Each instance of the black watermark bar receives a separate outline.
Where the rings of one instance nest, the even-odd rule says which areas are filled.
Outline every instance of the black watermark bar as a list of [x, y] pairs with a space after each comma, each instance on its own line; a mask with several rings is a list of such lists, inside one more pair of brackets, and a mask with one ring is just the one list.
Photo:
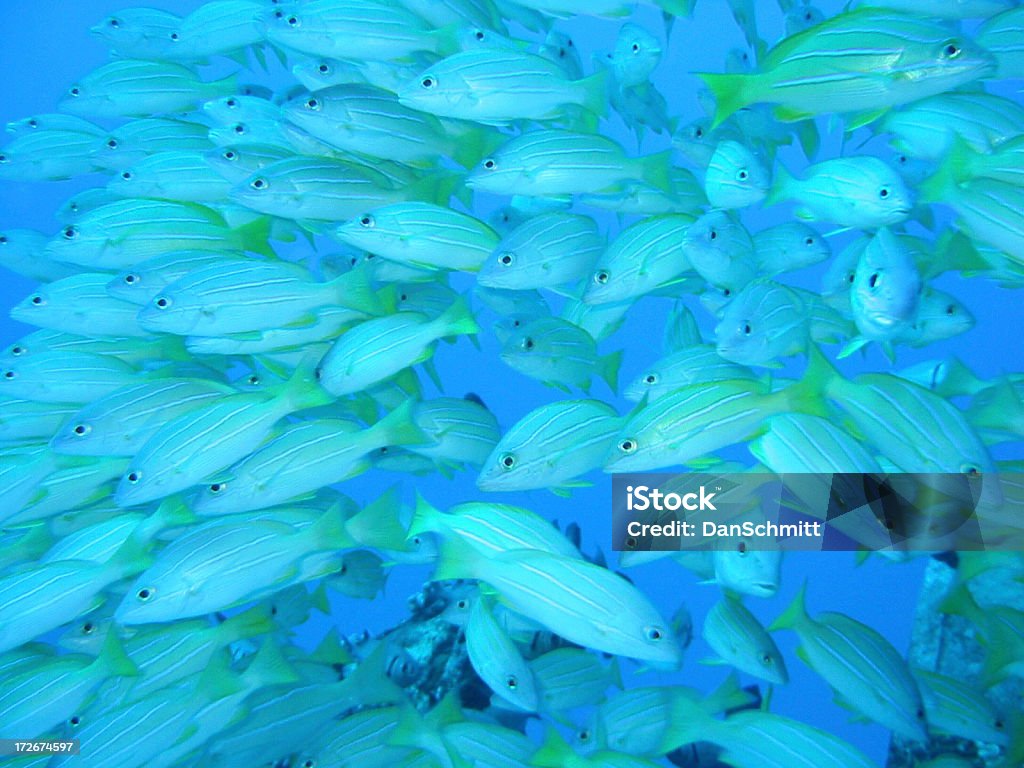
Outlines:
[[615, 551], [669, 551], [722, 549], [840, 551], [942, 551], [953, 550], [1024, 551], [1024, 474], [871, 473], [799, 474], [690, 472], [677, 474], [653, 473], [612, 475], [612, 546]]

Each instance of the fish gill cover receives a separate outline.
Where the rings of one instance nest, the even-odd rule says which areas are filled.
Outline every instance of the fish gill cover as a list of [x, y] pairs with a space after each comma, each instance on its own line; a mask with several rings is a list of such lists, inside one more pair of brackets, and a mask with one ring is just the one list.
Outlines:
[[1024, 505], [1024, 357], [1020, 340], [1024, 278], [1024, 8], [1011, 0], [870, 0], [853, 4], [690, 0], [181, 0], [131, 8], [106, 0], [84, 4], [10, 2], [0, 34], [7, 141], [0, 150], [0, 260], [9, 315], [0, 370], [0, 746], [5, 764], [21, 766], [502, 766], [910, 766], [1021, 766], [1024, 623], [1021, 552], [779, 553], [737, 542], [714, 551], [612, 553], [610, 472], [790, 472], [1001, 476], [993, 526], [1019, 536]]

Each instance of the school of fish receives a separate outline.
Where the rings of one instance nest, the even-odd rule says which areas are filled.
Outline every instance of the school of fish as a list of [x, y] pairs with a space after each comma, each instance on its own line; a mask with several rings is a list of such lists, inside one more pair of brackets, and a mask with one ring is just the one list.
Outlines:
[[[842, 612], [822, 612], [813, 581], [772, 622], [757, 601], [780, 590], [780, 552], [624, 553], [614, 565], [581, 550], [579, 534], [501, 495], [547, 489], [568, 509], [575, 491], [607, 473], [658, 470], [993, 473], [1024, 469], [1024, 370], [983, 379], [942, 346], [975, 325], [969, 306], [933, 283], [947, 273], [999, 285], [1011, 308], [1024, 279], [1024, 8], [1014, 0], [856, 0], [839, 9], [777, 0], [784, 28], [761, 28], [754, 0], [726, 3], [747, 45], [695, 72], [673, 73], [674, 93], [655, 84], [671, 48], [700, 46], [688, 33], [695, 0], [213, 0], [181, 14], [135, 6], [98, 20], [90, 32], [110, 50], [110, 61], [69, 84], [53, 111], [11, 122], [0, 155], [0, 182], [91, 181], [61, 207], [48, 233], [0, 220], [0, 266], [39, 284], [9, 315], [34, 328], [0, 353], [0, 739], [79, 739], [81, 755], [19, 755], [6, 765], [80, 768], [300, 766], [655, 768], [666, 764], [747, 768], [865, 768], [878, 764], [836, 735], [771, 710], [771, 691], [806, 664], [856, 716], [911, 743], [942, 734], [991, 745], [1006, 768], [1024, 766], [1024, 711], [997, 712], [985, 690], [1024, 673], [1024, 612], [977, 601], [971, 581], [995, 567], [1024, 575], [1023, 554], [964, 554], [942, 609], [970, 620], [988, 655], [977, 682], [913, 667], [882, 633]], [[406, 691], [411, 655], [392, 637], [351, 639], [360, 619], [347, 614], [313, 651], [294, 642], [295, 630], [337, 596], [376, 600], [391, 570], [421, 566], [446, 595], [441, 618], [457, 637], [486, 699], [471, 706], [452, 688], [417, 708]], [[666, 556], [722, 593], [696, 627], [718, 664], [731, 668], [712, 692], [658, 683], [658, 673], [680, 671], [694, 629], [684, 611], [671, 617], [625, 575]], [[487, 406], [497, 394], [458, 396], [460, 373], [441, 341], [484, 349], [508, 390], [534, 380], [548, 386], [549, 402], [502, 425]], [[477, 499], [452, 505], [418, 488], [430, 474], [473, 477]], [[1024, 518], [1024, 486], [1006, 485], [989, 510], [1013, 533]], [[614, 46], [583, 57], [574, 18], [612, 31]], [[638, 304], [663, 312], [634, 344], [627, 320]], [[675, 112], [684, 88], [707, 114], [687, 123]], [[780, 652], [773, 635], [785, 629], [799, 637], [799, 661]], [[932, 345], [936, 359], [899, 367], [900, 351]], [[350, 497], [346, 482], [379, 477], [375, 495]], [[969, 768], [971, 757], [951, 754], [928, 763], [935, 768]], [[840, 372], [852, 355], [878, 369], [852, 377]], [[754, 227], [758, 210], [770, 210], [774, 225]]]

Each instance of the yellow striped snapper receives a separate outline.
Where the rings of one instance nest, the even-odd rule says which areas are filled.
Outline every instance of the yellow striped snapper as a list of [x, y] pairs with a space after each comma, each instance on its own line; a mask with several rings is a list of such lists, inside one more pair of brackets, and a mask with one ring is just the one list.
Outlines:
[[517, 371], [566, 392], [572, 385], [588, 393], [594, 373], [601, 377], [613, 392], [617, 390], [618, 373], [622, 357], [621, 350], [601, 356], [597, 353], [595, 340], [589, 333], [565, 320], [550, 317], [534, 320], [512, 333], [504, 343], [500, 354], [502, 361]]
[[793, 629], [799, 637], [805, 661], [856, 711], [913, 741], [927, 741], [926, 715], [921, 695], [906, 663], [899, 652], [875, 630], [840, 613], [824, 613], [813, 619], [807, 614], [805, 603], [806, 583], [789, 607], [769, 629]]
[[759, 377], [746, 366], [723, 358], [714, 346], [699, 344], [686, 346], [661, 358], [646, 367], [642, 373], [625, 387], [622, 397], [633, 402], [652, 402], [681, 388], [693, 385], [733, 380], [759, 381]]
[[714, 652], [718, 655], [718, 659], [705, 660], [704, 663], [726, 663], [746, 673], [775, 684], [784, 684], [788, 682], [788, 675], [783, 657], [775, 643], [754, 615], [735, 597], [724, 595], [708, 613], [703, 626], [702, 635]]
[[213, 204], [223, 202], [232, 185], [212, 168], [201, 152], [166, 152], [153, 155], [117, 173], [106, 187], [117, 197], [136, 198], [149, 198]]
[[699, 210], [707, 201], [700, 183], [690, 170], [674, 166], [669, 169], [670, 192], [642, 181], [628, 181], [621, 183], [615, 191], [580, 194], [577, 199], [581, 204], [596, 208], [613, 211], [623, 215], [638, 215], [649, 216], [676, 213], [685, 213], [695, 218], [699, 214]]
[[431, 358], [437, 341], [442, 338], [463, 335], [473, 335], [479, 332], [479, 328], [465, 300], [460, 298], [438, 317], [434, 318], [415, 312], [399, 312], [388, 316], [375, 318], [359, 324], [344, 334], [330, 349], [317, 367], [317, 378], [326, 391], [336, 396], [354, 393], [390, 378], [404, 369]]
[[211, 209], [166, 201], [127, 199], [97, 208], [76, 223], [67, 225], [49, 241], [44, 250], [46, 256], [55, 260], [99, 270], [106, 269], [121, 270], [145, 259], [180, 250], [234, 251], [252, 249], [268, 255], [272, 252], [266, 242], [266, 222], [256, 221], [231, 229], [222, 217]]
[[997, 63], [996, 75], [1001, 78], [1020, 77], [1024, 71], [1024, 48], [1020, 41], [1020, 35], [1024, 21], [1024, 12], [1019, 7], [1009, 9], [988, 19], [978, 30], [976, 39], [978, 43], [991, 53], [995, 58]]
[[140, 306], [146, 305], [164, 288], [192, 271], [228, 260], [236, 259], [241, 260], [246, 258], [242, 252], [191, 251], [185, 250], [171, 252], [146, 260], [123, 271], [107, 283], [107, 291], [110, 296]]
[[727, 304], [715, 329], [717, 354], [726, 360], [744, 365], [777, 366], [777, 358], [790, 356], [804, 351], [808, 341], [809, 329], [804, 307], [799, 294], [781, 284], [759, 278], [748, 284]]
[[188, 68], [167, 62], [143, 60], [121, 59], [101, 66], [70, 87], [59, 105], [59, 109], [73, 115], [102, 118], [138, 117], [163, 113], [186, 112], [198, 106], [201, 102], [237, 91], [237, 76], [229, 76], [221, 80], [209, 82], [202, 81]]
[[521, 490], [547, 487], [558, 495], [582, 483], [577, 478], [600, 466], [610, 442], [618, 432], [622, 419], [610, 405], [593, 400], [568, 400], [549, 404], [531, 411], [505, 432], [485, 461], [476, 483], [484, 491]]
[[489, 226], [472, 216], [430, 203], [408, 202], [381, 207], [362, 214], [334, 230], [335, 237], [348, 245], [372, 252], [381, 257], [424, 269], [445, 269], [475, 272], [498, 243], [498, 236]]
[[1011, 4], [1010, 0], [927, 0], [923, 3], [912, 0], [858, 0], [853, 6], [867, 6], [921, 14], [929, 17], [947, 19], [959, 19], [988, 18], [1003, 11]]
[[170, 35], [181, 21], [178, 16], [163, 10], [147, 8], [128, 8], [108, 16], [90, 29], [91, 33], [105, 42], [112, 52], [124, 58], [149, 59], [160, 59], [170, 45]]
[[483, 263], [477, 276], [478, 284], [488, 287], [516, 289], [549, 288], [576, 281], [582, 275], [586, 274], [605, 247], [605, 239], [598, 233], [596, 224], [592, 218], [569, 213], [551, 212], [527, 220], [505, 235], [493, 248], [491, 253]]
[[773, 416], [767, 422], [767, 431], [750, 443], [749, 449], [756, 458], [773, 472], [779, 473], [800, 472], [830, 474], [835, 472], [858, 473], [880, 472], [881, 468], [871, 452], [848, 432], [825, 418], [807, 414], [792, 413]]
[[215, 0], [199, 7], [177, 23], [167, 36], [169, 43], [164, 50], [162, 56], [165, 60], [191, 62], [205, 59], [211, 56], [235, 54], [264, 41], [263, 25], [259, 17], [265, 6], [252, 0]]
[[335, 149], [416, 164], [430, 164], [447, 155], [465, 167], [475, 165], [486, 151], [494, 148], [498, 137], [485, 129], [469, 127], [463, 128], [443, 123], [435, 116], [406, 106], [392, 93], [383, 89], [365, 85], [341, 85], [321, 90], [290, 102], [281, 109], [283, 117]]
[[795, 271], [828, 259], [831, 254], [831, 249], [827, 240], [809, 226], [801, 222], [791, 221], [766, 228], [752, 235], [758, 269], [765, 277], [773, 277], [784, 272]]
[[776, 113], [783, 120], [796, 120], [832, 111], [878, 113], [897, 105], [953, 89], [993, 73], [996, 61], [982, 47], [945, 24], [885, 9], [865, 8], [844, 12], [779, 43], [766, 56], [755, 73], [722, 75], [699, 73], [714, 94], [717, 105], [714, 127], [742, 107], [761, 102], [777, 104]]
[[0, 366], [0, 392], [3, 396], [49, 403], [87, 403], [137, 380], [140, 374], [137, 369], [115, 357], [92, 353], [50, 350], [4, 362]]
[[272, 10], [266, 9], [263, 17], [267, 40], [277, 46], [314, 56], [341, 59], [387, 61], [400, 60], [419, 51], [445, 55], [458, 49], [454, 27], [434, 29], [429, 22], [410, 10], [377, 0], [358, 2], [354, 0], [312, 0], [290, 8]]
[[947, 733], [966, 739], [996, 744], [1005, 747], [1009, 744], [1006, 721], [995, 709], [981, 691], [959, 679], [928, 670], [915, 668], [911, 670], [921, 692], [925, 706], [929, 730]]
[[728, 209], [743, 208], [760, 202], [767, 196], [771, 183], [771, 175], [769, 170], [749, 148], [737, 142], [727, 140], [719, 142], [712, 155], [705, 170], [704, 188], [709, 202], [715, 208]]
[[117, 201], [119, 197], [103, 187], [95, 187], [83, 191], [68, 198], [55, 214], [56, 219], [67, 224], [73, 224], [90, 212], [104, 205]]
[[11, 447], [19, 444], [45, 441], [55, 434], [69, 416], [73, 415], [77, 409], [72, 403], [60, 406], [54, 404], [33, 402], [29, 400], [4, 398], [0, 403], [3, 414], [0, 418], [0, 447]]
[[804, 219], [829, 221], [842, 226], [867, 229], [898, 224], [909, 217], [915, 202], [914, 194], [906, 185], [898, 172], [880, 159], [868, 155], [828, 160], [814, 165], [805, 170], [801, 178], [794, 177], [781, 164], [777, 166], [774, 185], [765, 202], [770, 205], [789, 200], [798, 203], [797, 215]]
[[402, 201], [424, 199], [440, 203], [448, 200], [455, 179], [442, 173], [420, 178], [406, 174], [401, 181], [370, 165], [331, 158], [293, 156], [265, 166], [234, 187], [229, 194], [230, 200], [259, 212], [299, 220], [308, 219], [334, 221], [352, 218], [369, 209]]
[[44, 328], [96, 337], [129, 337], [144, 338], [151, 335], [135, 322], [137, 306], [110, 296], [106, 289], [111, 277], [108, 273], [90, 273], [84, 272], [41, 286], [11, 309], [11, 317], [17, 321]]
[[413, 409], [412, 420], [427, 440], [410, 445], [409, 449], [415, 453], [432, 458], [443, 465], [452, 463], [482, 466], [502, 436], [496, 418], [478, 398], [468, 395], [463, 398], [438, 398], [417, 403]]
[[[311, 381], [307, 370], [301, 367], [288, 382], [260, 393], [232, 394], [192, 409], [162, 424], [137, 453], [120, 481], [114, 500], [120, 506], [130, 506], [162, 498], [200, 483], [249, 454], [252, 446], [267, 438], [278, 420], [292, 412], [329, 403], [331, 398]], [[210, 435], [219, 436], [215, 444], [210, 443]]]
[[329, 419], [305, 421], [287, 426], [280, 434], [222, 473], [215, 482], [206, 485], [192, 503], [192, 508], [199, 514], [210, 516], [252, 511], [302, 498], [322, 488], [357, 476], [371, 467], [369, 455], [380, 447], [424, 442], [424, 435], [410, 422], [412, 403], [407, 401], [388, 416], [365, 430], [350, 422]]
[[67, 130], [38, 130], [19, 136], [0, 149], [0, 179], [12, 181], [51, 181], [68, 179], [78, 175], [88, 174], [98, 169], [93, 159], [96, 148], [96, 136], [90, 133]]
[[678, 278], [692, 267], [684, 246], [686, 234], [694, 221], [687, 215], [667, 215], [647, 218], [621, 231], [600, 256], [583, 295], [583, 301], [588, 304], [602, 304], [634, 299]]
[[362, 272], [349, 272], [328, 283], [315, 283], [306, 268], [286, 262], [240, 260], [224, 261], [194, 270], [161, 289], [138, 314], [138, 322], [144, 329], [181, 335], [210, 336], [249, 332], [308, 322], [314, 310], [335, 303], [359, 313], [370, 314], [379, 306]]
[[735, 294], [755, 277], [756, 270], [753, 241], [744, 226], [723, 210], [712, 210], [699, 218], [686, 230], [682, 244], [683, 252], [695, 271], [712, 286], [729, 289]]
[[0, 264], [11, 271], [30, 279], [42, 282], [48, 282], [70, 276], [80, 271], [71, 266], [51, 260], [42, 254], [49, 239], [43, 234], [34, 230], [22, 229], [7, 229], [0, 232]]
[[254, 173], [289, 156], [289, 152], [282, 148], [270, 146], [249, 146], [229, 145], [221, 148], [209, 149], [203, 154], [207, 162], [219, 175], [234, 185], [242, 183]]
[[208, 126], [199, 123], [167, 118], [143, 118], [138, 120], [128, 121], [110, 132], [98, 142], [95, 160], [100, 167], [115, 171], [123, 170], [151, 155], [167, 151], [205, 151], [211, 147]]
[[485, 599], [476, 599], [473, 604], [465, 630], [466, 648], [469, 659], [474, 669], [495, 695], [514, 708], [528, 712], [535, 712], [539, 706], [539, 696], [532, 669], [523, 658], [517, 646], [495, 619]]
[[929, 202], [940, 202], [950, 206], [958, 214], [957, 223], [958, 228], [971, 237], [1002, 251], [1016, 264], [1024, 261], [1024, 198], [1024, 189], [1015, 184], [988, 178], [974, 178], [958, 184], [948, 167], [944, 167], [939, 173], [924, 182], [921, 187], [922, 198]]
[[670, 192], [668, 152], [632, 159], [627, 157], [621, 147], [612, 140], [602, 136], [549, 129], [530, 131], [508, 141], [475, 168], [466, 180], [466, 185], [475, 190], [508, 195], [550, 196], [601, 192], [621, 183], [641, 180]]

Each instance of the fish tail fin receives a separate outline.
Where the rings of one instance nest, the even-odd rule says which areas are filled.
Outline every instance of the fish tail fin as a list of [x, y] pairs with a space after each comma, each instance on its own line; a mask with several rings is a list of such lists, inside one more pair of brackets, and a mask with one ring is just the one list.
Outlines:
[[272, 615], [265, 605], [257, 605], [252, 608], [229, 618], [220, 625], [219, 630], [224, 633], [229, 642], [245, 639], [272, 632], [275, 627]]
[[544, 768], [559, 768], [572, 762], [577, 756], [572, 748], [552, 725], [548, 725], [543, 743], [533, 754], [530, 762], [534, 765]]
[[614, 352], [599, 358], [599, 365], [598, 372], [602, 379], [606, 382], [613, 393], [618, 393], [618, 377], [623, 355], [623, 350], [618, 350]]
[[984, 618], [984, 614], [967, 587], [966, 583], [962, 581], [953, 585], [948, 593], [938, 606], [938, 610], [943, 613], [961, 616], [977, 624]]
[[291, 667], [281, 651], [279, 644], [268, 638], [264, 641], [241, 677], [245, 682], [245, 687], [251, 690], [255, 688], [281, 684], [298, 683], [301, 679]]
[[986, 653], [981, 673], [982, 684], [987, 689], [1001, 682], [1010, 674], [1007, 668], [1016, 662], [1021, 641], [1012, 630], [1005, 626], [993, 622], [989, 629], [989, 634], [986, 638]]
[[783, 612], [768, 628], [769, 631], [775, 631], [779, 629], [794, 629], [810, 619], [806, 609], [806, 603], [807, 581], [805, 580], [798, 593], [791, 603]]
[[416, 424], [414, 420], [414, 414], [415, 400], [408, 399], [403, 401], [400, 405], [377, 422], [370, 428], [380, 435], [381, 440], [392, 446], [428, 443], [430, 441]]
[[478, 129], [466, 132], [458, 137], [452, 150], [452, 159], [461, 166], [467, 169], [472, 169], [507, 140], [506, 136], [493, 130], [480, 126]]
[[674, 193], [674, 188], [671, 177], [672, 163], [672, 150], [665, 151], [644, 157], [640, 160], [642, 177], [644, 181], [670, 195]]
[[733, 672], [721, 685], [701, 701], [700, 706], [705, 713], [712, 715], [748, 706], [756, 701], [755, 697], [748, 691], [740, 687], [738, 677]]
[[917, 200], [918, 204], [941, 202], [951, 197], [957, 186], [957, 180], [954, 172], [954, 168], [947, 159], [938, 168], [935, 173], [922, 181], [917, 188]]
[[96, 662], [111, 676], [135, 676], [139, 674], [138, 668], [125, 652], [116, 625], [112, 625], [107, 634]]
[[608, 101], [607, 95], [608, 83], [608, 70], [602, 69], [596, 73], [576, 82], [582, 91], [581, 107], [599, 117], [607, 117]]
[[380, 298], [371, 285], [367, 270], [354, 269], [341, 275], [330, 282], [330, 286], [334, 291], [338, 305], [370, 315], [382, 315], [385, 311]]
[[479, 333], [480, 329], [465, 297], [461, 296], [436, 320], [437, 327], [443, 330], [442, 336], [473, 335]]
[[336, 665], [343, 665], [352, 663], [354, 659], [342, 643], [337, 627], [332, 627], [323, 640], [313, 651], [309, 656], [310, 659], [327, 666]]
[[775, 167], [773, 182], [764, 201], [764, 206], [769, 206], [777, 204], [791, 198], [791, 188], [795, 178], [780, 161]]
[[798, 141], [806, 158], [810, 161], [816, 156], [820, 147], [820, 134], [815, 120], [803, 120], [796, 124], [795, 129]]
[[319, 361], [315, 355], [307, 357], [297, 366], [293, 375], [276, 389], [276, 395], [288, 413], [322, 406], [334, 402], [334, 398], [321, 387], [317, 380], [316, 370]]
[[454, 22], [438, 29], [431, 31], [429, 35], [435, 42], [435, 52], [442, 57], [446, 57], [455, 53], [461, 49], [460, 40], [459, 41], [461, 24], [457, 22]]
[[453, 195], [470, 208], [472, 203], [471, 190], [463, 184], [463, 174], [448, 172], [438, 172], [431, 174], [409, 186], [407, 190], [409, 199], [420, 200], [442, 206], [448, 206]]
[[259, 254], [269, 258], [276, 258], [276, 254], [270, 246], [269, 239], [271, 228], [271, 221], [269, 217], [262, 216], [234, 229], [239, 236], [241, 244], [244, 250]]
[[361, 546], [387, 550], [404, 550], [407, 532], [400, 520], [401, 509], [400, 488], [396, 485], [390, 488], [348, 520], [346, 526], [348, 531]]
[[221, 96], [228, 96], [239, 93], [240, 87], [239, 73], [233, 73], [223, 78], [212, 81], [206, 84], [212, 95], [210, 98], [215, 98]]
[[712, 124], [712, 130], [718, 127], [729, 117], [737, 111], [752, 102], [747, 94], [750, 82], [757, 76], [748, 74], [697, 73], [711, 92], [715, 100], [716, 109]]
[[951, 145], [942, 164], [955, 182], [962, 182], [970, 179], [973, 175], [971, 167], [973, 158], [978, 154], [966, 140], [959, 133], [954, 133]]
[[430, 579], [434, 581], [478, 578], [478, 564], [482, 557], [480, 553], [470, 545], [456, 538], [448, 538], [441, 542], [435, 570]]
[[430, 504], [421, 494], [417, 492], [416, 503], [413, 516], [405, 536], [406, 540], [424, 533], [438, 533], [441, 529], [441, 518], [444, 513], [439, 509]]
[[354, 548], [357, 544], [348, 531], [346, 526], [347, 520], [341, 505], [332, 505], [317, 518], [303, 533], [307, 532], [317, 549], [321, 551], [333, 551]]
[[808, 342], [807, 347], [808, 364], [801, 380], [784, 390], [790, 410], [820, 416], [827, 416], [825, 399], [833, 382], [841, 377], [838, 372], [827, 359], [816, 344]]

